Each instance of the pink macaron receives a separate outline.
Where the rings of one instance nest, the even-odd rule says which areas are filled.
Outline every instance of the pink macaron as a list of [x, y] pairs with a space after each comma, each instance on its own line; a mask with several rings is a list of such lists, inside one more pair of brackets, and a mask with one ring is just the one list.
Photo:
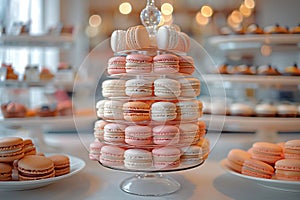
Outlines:
[[203, 159], [202, 148], [200, 146], [196, 145], [192, 145], [190, 146], [182, 147], [181, 150], [181, 155], [180, 160], [181, 164], [186, 165], [194, 165], [199, 164], [201, 163]]
[[298, 159], [280, 159], [282, 160], [278, 160], [275, 164], [275, 175], [276, 179], [294, 181], [300, 181], [300, 160]]
[[273, 143], [267, 142], [255, 142], [249, 152], [251, 153], [252, 158], [268, 163], [272, 165], [278, 160], [282, 159], [283, 157], [282, 148], [278, 145]]
[[104, 139], [104, 126], [109, 123], [103, 120], [99, 120], [95, 122], [94, 127], [94, 134], [95, 138], [101, 141], [105, 140]]
[[246, 175], [260, 178], [264, 178], [268, 179], [272, 178], [272, 177], [274, 173], [274, 168], [270, 165], [262, 161], [250, 158], [251, 159], [246, 159], [243, 164], [243, 166], [241, 172], [242, 174]]
[[175, 73], [179, 71], [179, 59], [176, 55], [172, 54], [160, 54], [153, 57], [153, 72], [161, 74], [164, 74]]
[[176, 104], [177, 111], [177, 115], [176, 119], [179, 120], [187, 121], [194, 120], [198, 119], [202, 114], [202, 104], [200, 100], [183, 100], [185, 101], [180, 101], [177, 103]]
[[130, 54], [126, 56], [126, 64], [125, 68], [127, 73], [135, 74], [150, 73], [152, 70], [152, 65], [153, 65], [152, 61], [152, 57], [150, 56], [145, 55], [141, 54]]
[[160, 125], [153, 127], [152, 131], [153, 135], [153, 142], [154, 144], [163, 145], [173, 145], [178, 143], [179, 141], [179, 135], [180, 133], [178, 127], [170, 125]]
[[151, 128], [147, 126], [133, 125], [134, 126], [130, 126], [126, 127], [125, 132], [125, 141], [127, 144], [139, 146], [144, 145], [151, 144], [152, 142], [152, 130]]
[[96, 140], [94, 141], [91, 143], [90, 142], [89, 149], [89, 158], [92, 160], [99, 161], [100, 157], [100, 153], [102, 146], [103, 146], [105, 145], [97, 140]]
[[153, 160], [154, 167], [158, 169], [169, 169], [178, 167], [180, 164], [180, 157], [181, 153], [180, 149], [177, 148], [172, 146], [164, 146], [166, 147], [155, 148], [152, 150]]
[[114, 56], [116, 57], [111, 57], [108, 61], [108, 66], [107, 68], [108, 74], [119, 74], [124, 73], [126, 72], [125, 68], [126, 64], [126, 57], [122, 56]]
[[180, 144], [188, 145], [195, 144], [200, 140], [199, 127], [196, 123], [181, 123], [178, 127], [180, 131]]
[[200, 88], [201, 84], [199, 80], [199, 79], [192, 77], [186, 77], [188, 78], [183, 78], [179, 79], [179, 80], [181, 87], [181, 92], [180, 96], [185, 97], [196, 97], [200, 95]]
[[104, 126], [104, 140], [108, 142], [117, 143], [124, 143], [125, 137], [125, 129], [127, 126], [127, 125], [115, 123], [109, 123]]
[[117, 146], [111, 145], [106, 145], [101, 148], [100, 157], [100, 161], [103, 165], [110, 166], [122, 166], [124, 163], [124, 149]]

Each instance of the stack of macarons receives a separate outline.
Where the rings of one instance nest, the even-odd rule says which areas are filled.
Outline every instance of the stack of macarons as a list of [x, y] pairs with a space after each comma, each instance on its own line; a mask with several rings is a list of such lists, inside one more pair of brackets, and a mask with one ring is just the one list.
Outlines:
[[231, 169], [242, 174], [261, 178], [283, 180], [300, 181], [300, 140], [289, 140], [289, 141], [278, 143], [277, 144], [268, 142], [257, 142], [253, 143], [251, 148], [246, 151], [241, 149], [233, 149], [229, 151], [225, 164]]
[[148, 33], [145, 27], [140, 25], [130, 27], [126, 30], [116, 30], [112, 33], [110, 41], [111, 48], [113, 52], [117, 53], [126, 51], [141, 50], [146, 50], [151, 48], [161, 50], [171, 50], [181, 52], [188, 52], [190, 48], [190, 39], [188, 35], [173, 27], [174, 26], [164, 25], [158, 28], [157, 33], [155, 38], [151, 38]]
[[38, 154], [34, 145], [31, 139], [25, 139], [18, 137], [4, 137], [0, 139], [0, 181], [8, 181], [15, 180], [23, 181], [30, 180], [36, 180], [49, 178], [66, 174], [70, 172], [70, 160], [68, 156], [62, 154], [52, 155], [47, 157], [42, 154]]
[[117, 30], [112, 33], [111, 46], [114, 56], [107, 60], [107, 79], [102, 82], [101, 89], [102, 98], [96, 103], [97, 115], [98, 119], [94, 125], [94, 132], [95, 140], [90, 145], [89, 157], [107, 167], [133, 171], [147, 171], [174, 170], [197, 166], [207, 159], [209, 152], [209, 142], [206, 138], [206, 127], [204, 122], [200, 120], [202, 113], [202, 102], [198, 99], [201, 87], [199, 79], [193, 76], [195, 70], [194, 59], [186, 54], [190, 48], [190, 40], [188, 36], [172, 26], [160, 26], [155, 37], [149, 36], [145, 27], [140, 25], [131, 27], [126, 30]]

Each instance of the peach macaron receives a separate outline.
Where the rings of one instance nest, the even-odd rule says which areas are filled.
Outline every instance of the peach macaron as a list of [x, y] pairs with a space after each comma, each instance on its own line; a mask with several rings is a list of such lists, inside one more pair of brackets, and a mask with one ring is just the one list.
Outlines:
[[285, 142], [283, 146], [284, 152], [284, 156], [285, 158], [296, 159], [300, 159], [300, 140], [290, 140], [286, 142]]
[[243, 164], [243, 166], [241, 172], [241, 173], [245, 175], [250, 176], [261, 178], [271, 179], [274, 173], [274, 168], [270, 165], [262, 161], [250, 158], [251, 159], [246, 159]]
[[135, 101], [137, 102], [128, 102], [123, 104], [123, 111], [124, 119], [127, 121], [137, 122], [141, 121], [150, 120], [150, 105], [146, 103], [139, 101]]
[[251, 157], [250, 153], [247, 152], [243, 150], [239, 149], [234, 149], [230, 150], [227, 156], [227, 159], [226, 166], [233, 170], [238, 172], [241, 173], [243, 165], [245, 160], [250, 159]]
[[282, 147], [276, 144], [268, 142], [255, 142], [252, 146], [252, 147], [249, 151], [252, 157], [252, 158], [268, 163], [272, 165], [278, 160], [282, 159], [283, 158]]
[[153, 57], [153, 72], [155, 73], [164, 74], [175, 73], [179, 71], [179, 59], [177, 55], [166, 53], [168, 54], [160, 54]]
[[0, 138], [0, 162], [12, 162], [21, 158], [24, 156], [24, 143], [22, 138], [16, 137], [3, 137], [5, 138]]
[[300, 181], [300, 160], [296, 159], [281, 159], [275, 163], [275, 175], [276, 179], [285, 180], [296, 181]]

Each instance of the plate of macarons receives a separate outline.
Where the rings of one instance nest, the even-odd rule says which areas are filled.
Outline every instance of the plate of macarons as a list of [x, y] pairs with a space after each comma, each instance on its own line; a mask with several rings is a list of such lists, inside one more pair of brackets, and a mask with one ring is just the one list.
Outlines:
[[[81, 159], [70, 155], [64, 154], [47, 154], [42, 156], [36, 155], [26, 156], [26, 158], [19, 160], [18, 165], [18, 180], [0, 181], [0, 190], [25, 190], [38, 188], [43, 187], [61, 180], [71, 176], [77, 173], [82, 170], [85, 166], [85, 162]], [[36, 170], [42, 178], [37, 180], [33, 180], [32, 176], [38, 176], [30, 173], [30, 167], [35, 167], [39, 166], [31, 163], [44, 163], [38, 165], [44, 168], [45, 168], [49, 162], [49, 158], [53, 161], [54, 165], [54, 174], [47, 169]], [[68, 157], [68, 163], [64, 162]], [[5, 162], [1, 164], [6, 165]], [[5, 165], [0, 167], [6, 167]]]
[[231, 174], [246, 179], [253, 181], [263, 186], [279, 190], [300, 192], [300, 140], [290, 140], [277, 143], [267, 142], [254, 142], [249, 150], [237, 149], [231, 149], [228, 153], [226, 158], [221, 161], [221, 167]]
[[242, 174], [228, 167], [227, 163], [226, 165], [227, 159], [225, 159], [220, 162], [222, 168], [229, 173], [235, 176], [237, 176], [254, 182], [265, 187], [274, 189], [278, 190], [296, 192], [300, 192], [300, 182], [298, 181], [294, 181], [282, 180], [272, 179], [260, 178], [252, 176]]

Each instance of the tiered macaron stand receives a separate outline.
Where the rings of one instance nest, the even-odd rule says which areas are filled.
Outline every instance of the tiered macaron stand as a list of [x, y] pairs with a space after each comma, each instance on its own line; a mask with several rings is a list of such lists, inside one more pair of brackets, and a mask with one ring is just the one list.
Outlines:
[[[101, 166], [111, 169], [136, 174], [121, 182], [120, 187], [124, 192], [136, 195], [145, 196], [160, 196], [174, 193], [180, 189], [180, 183], [170, 176], [166, 175], [166, 173], [176, 172], [195, 168], [200, 166], [205, 162], [206, 157], [196, 163], [187, 165], [181, 164], [177, 167], [171, 168], [155, 168], [154, 166], [143, 169], [131, 169], [127, 168], [123, 165], [119, 166], [108, 166], [100, 162]], [[178, 55], [179, 52], [175, 52], [157, 49], [155, 46], [147, 49], [135, 50], [131, 50], [112, 53], [110, 46], [110, 41], [106, 40], [98, 45], [85, 60], [79, 69], [79, 71], [89, 66], [89, 57], [95, 57], [94, 53], [99, 52], [103, 53], [107, 57], [98, 61], [102, 68], [97, 73], [99, 80], [95, 84], [95, 94], [94, 107], [99, 99], [105, 99], [125, 101], [125, 102], [137, 100], [146, 101], [171, 101], [194, 100], [199, 97], [184, 98], [182, 97], [167, 98], [155, 97], [156, 96], [135, 98], [131, 97], [109, 97], [103, 98], [101, 95], [101, 85], [104, 79], [121, 79], [126, 80], [134, 78], [142, 77], [153, 80], [160, 78], [165, 78], [176, 79], [191, 76], [198, 78], [201, 76], [200, 70], [196, 69], [194, 74], [190, 75], [178, 73], [170, 74], [158, 74], [153, 72], [145, 74], [128, 74], [106, 75], [106, 70], [107, 62], [109, 58], [117, 55], [121, 55], [125, 56], [134, 53], [140, 53], [153, 56], [162, 53], [172, 53]], [[155, 37], [155, 29], [150, 28], [156, 27], [159, 22], [159, 19], [151, 17], [160, 17], [160, 13], [154, 5], [154, 0], [148, 2], [147, 7], [141, 12], [141, 20], [144, 22], [148, 19], [153, 19], [149, 23], [143, 23], [146, 27], [150, 26], [149, 37]], [[213, 119], [207, 126], [207, 132], [205, 137], [210, 141], [210, 149], [214, 146], [222, 130], [222, 123], [216, 123]], [[156, 147], [162, 147], [162, 145], [152, 144], [140, 146], [132, 145], [125, 143], [117, 143], [105, 141], [99, 141], [107, 145], [111, 145], [126, 149], [131, 148], [151, 150]], [[163, 122], [150, 120], [145, 121], [133, 122], [124, 120], [102, 119], [108, 122], [120, 123], [128, 125], [162, 125], [167, 122]], [[192, 55], [198, 65], [201, 56], [205, 56], [209, 57], [202, 47], [191, 39], [191, 48], [189, 53], [193, 51]], [[180, 121], [169, 121], [166, 123], [173, 125], [178, 125], [181, 123], [197, 123], [199, 119], [184, 122]], [[92, 136], [89, 141], [84, 141], [84, 137], [82, 137], [82, 141], [88, 150], [91, 142], [95, 140]], [[215, 127], [215, 131], [211, 134], [209, 130], [213, 126]], [[75, 80], [74, 92], [79, 85]], [[179, 144], [174, 145], [178, 148], [183, 146]], [[95, 111], [95, 120], [97, 120], [96, 113]], [[151, 30], [153, 31], [154, 35], [151, 35]], [[75, 122], [80, 120], [75, 118]], [[79, 131], [79, 135], [84, 134]], [[223, 97], [225, 100], [225, 96], [223, 92]]]

